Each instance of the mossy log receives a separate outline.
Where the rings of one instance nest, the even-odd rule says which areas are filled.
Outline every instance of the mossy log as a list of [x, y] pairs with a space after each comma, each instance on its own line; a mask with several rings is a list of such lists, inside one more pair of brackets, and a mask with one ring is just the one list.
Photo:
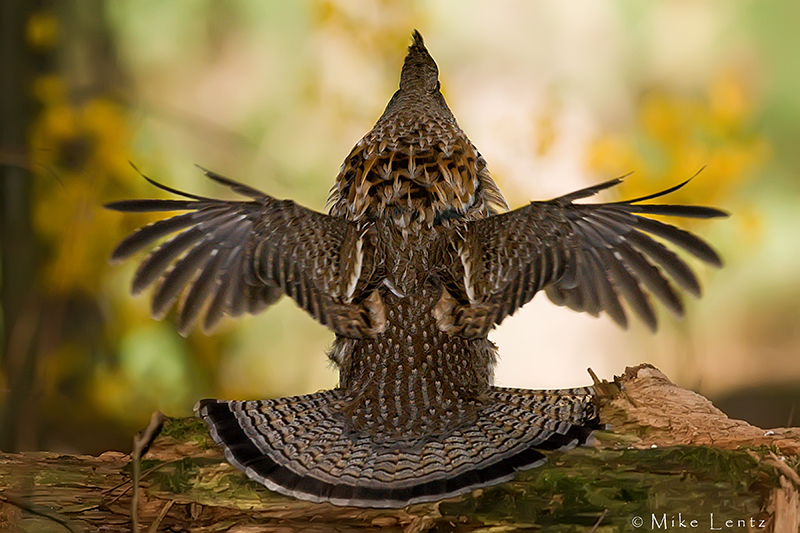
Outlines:
[[[211, 441], [203, 423], [195, 419], [169, 419], [141, 461], [137, 511], [140, 531], [202, 532], [323, 531], [377, 530], [388, 531], [550, 531], [717, 530], [797, 532], [800, 522], [798, 461], [800, 428], [765, 430], [728, 418], [703, 397], [675, 386], [658, 369], [645, 365], [627, 370], [612, 382], [596, 382], [601, 395], [603, 421], [611, 428], [598, 432], [595, 446], [550, 455], [550, 461], [543, 467], [521, 474], [516, 480], [453, 499], [396, 510], [358, 509], [299, 501], [268, 491], [228, 464]], [[0, 530], [29, 532], [131, 531], [134, 460], [127, 454], [109, 452], [97, 457], [41, 453], [0, 454]]]

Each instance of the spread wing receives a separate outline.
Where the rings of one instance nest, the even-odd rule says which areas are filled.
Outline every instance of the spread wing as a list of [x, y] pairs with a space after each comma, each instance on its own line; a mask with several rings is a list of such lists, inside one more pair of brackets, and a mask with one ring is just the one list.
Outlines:
[[443, 275], [445, 291], [435, 310], [441, 329], [469, 337], [482, 336], [543, 289], [554, 303], [597, 316], [603, 310], [624, 328], [628, 318], [619, 297], [654, 331], [658, 324], [648, 293], [654, 296], [679, 317], [684, 311], [682, 300], [672, 282], [695, 296], [700, 296], [700, 285], [694, 273], [678, 255], [653, 237], [667, 242], [714, 266], [721, 267], [721, 259], [709, 245], [689, 232], [643, 215], [707, 218], [727, 216], [724, 212], [708, 207], [641, 203], [671, 193], [685, 185], [688, 181], [661, 192], [627, 201], [596, 204], [577, 204], [572, 202], [619, 184], [620, 178], [549, 201], [535, 202], [511, 212], [467, 223], [456, 231], [451, 250], [452, 268]]
[[185, 335], [203, 315], [203, 329], [211, 329], [225, 315], [238, 316], [246, 312], [257, 313], [286, 294], [315, 319], [342, 335], [357, 336], [378, 332], [383, 325], [382, 304], [370, 281], [375, 265], [370, 228], [310, 210], [288, 200], [277, 200], [259, 191], [206, 170], [207, 177], [250, 199], [246, 201], [225, 201], [188, 194], [145, 179], [157, 187], [182, 197], [178, 199], [138, 199], [113, 202], [106, 208], [127, 212], [184, 212], [142, 227], [123, 240], [112, 254], [111, 261], [121, 261], [165, 238], [164, 242], [150, 252], [133, 277], [132, 293], [136, 294], [153, 284], [158, 284], [152, 299], [152, 314], [159, 318], [164, 316], [182, 294], [177, 319], [179, 331]]

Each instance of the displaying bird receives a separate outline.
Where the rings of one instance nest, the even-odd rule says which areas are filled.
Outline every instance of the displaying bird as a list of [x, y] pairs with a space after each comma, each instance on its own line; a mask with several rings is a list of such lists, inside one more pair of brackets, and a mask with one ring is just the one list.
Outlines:
[[553, 302], [595, 315], [604, 312], [624, 328], [630, 310], [655, 331], [656, 319], [649, 294], [679, 316], [685, 311], [675, 285], [696, 296], [701, 292], [696, 275], [663, 241], [717, 267], [721, 258], [697, 236], [644, 215], [708, 218], [726, 215], [710, 207], [644, 203], [679, 189], [686, 183], [634, 200], [594, 204], [574, 203], [620, 183], [620, 178], [510, 211], [483, 158], [458, 125], [440, 91], [438, 68], [416, 31], [402, 68], [399, 87], [376, 124], [354, 147], [342, 165], [331, 192], [328, 215], [271, 196], [207, 170], [205, 175], [247, 199], [221, 200], [193, 195], [150, 181], [180, 199], [137, 199], [114, 202], [106, 207], [125, 212], [184, 212], [143, 227], [123, 240], [111, 257], [118, 262], [164, 239], [141, 264], [133, 279], [133, 294], [154, 284], [152, 315], [162, 318], [178, 299], [177, 326], [185, 334], [199, 321], [209, 330], [223, 317], [259, 312], [285, 294], [336, 335], [329, 356], [339, 369], [338, 388], [302, 396], [256, 401], [201, 400], [196, 407], [230, 462], [270, 489], [305, 500], [366, 507], [396, 507], [440, 499], [511, 479], [516, 472], [539, 465], [548, 451], [585, 443], [599, 423], [593, 388], [535, 391], [492, 386], [497, 351], [486, 335], [542, 289]]

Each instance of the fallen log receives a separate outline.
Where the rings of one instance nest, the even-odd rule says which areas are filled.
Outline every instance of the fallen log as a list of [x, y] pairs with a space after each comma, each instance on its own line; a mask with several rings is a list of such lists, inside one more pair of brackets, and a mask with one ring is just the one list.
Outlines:
[[154, 442], [145, 435], [136, 438], [142, 458], [109, 451], [97, 457], [42, 453], [0, 454], [0, 531], [63, 532], [129, 532], [135, 521], [140, 531], [230, 532], [383, 530], [396, 531], [510, 531], [544, 528], [550, 530], [661, 530], [686, 529], [797, 532], [800, 525], [798, 458], [800, 450], [800, 428], [762, 429], [727, 417], [702, 396], [674, 385], [651, 365], [640, 365], [609, 382], [596, 379], [603, 422], [610, 427], [597, 433], [594, 446], [553, 454], [545, 466], [522, 474], [514, 481], [441, 502], [411, 506], [400, 510], [360, 509], [305, 502], [278, 495], [253, 482], [226, 462], [208, 435], [205, 425], [198, 419], [166, 419]]

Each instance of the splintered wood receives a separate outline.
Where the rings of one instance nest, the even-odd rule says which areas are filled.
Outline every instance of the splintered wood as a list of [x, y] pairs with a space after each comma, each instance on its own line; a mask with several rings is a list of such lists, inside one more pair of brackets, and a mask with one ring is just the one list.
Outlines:
[[687, 445], [733, 449], [744, 446], [775, 446], [784, 454], [797, 455], [800, 450], [800, 428], [788, 428], [762, 429], [740, 420], [731, 419], [704, 397], [692, 391], [678, 387], [656, 368], [650, 365], [641, 365], [633, 368], [627, 368], [621, 377], [617, 377], [613, 383], [600, 383], [597, 387], [600, 393], [603, 406], [602, 419], [613, 432], [640, 438], [632, 445], [639, 447]]

